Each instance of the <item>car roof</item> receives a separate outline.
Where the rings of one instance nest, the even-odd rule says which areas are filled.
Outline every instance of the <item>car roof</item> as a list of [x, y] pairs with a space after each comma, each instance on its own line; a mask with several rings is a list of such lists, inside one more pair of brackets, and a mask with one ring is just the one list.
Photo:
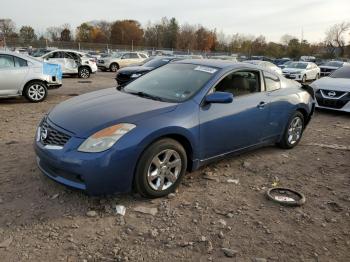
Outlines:
[[264, 69], [262, 67], [247, 63], [237, 62], [233, 62], [228, 60], [212, 59], [184, 59], [186, 60], [182, 60], [173, 62], [173, 63], [192, 64], [201, 66], [205, 66], [218, 68], [222, 69], [227, 68], [231, 68], [233, 69], [243, 67], [255, 69]]
[[35, 58], [28, 56], [30, 55], [22, 54], [17, 52], [7, 51], [1, 51], [0, 49], [0, 54], [7, 55], [17, 56], [18, 57], [31, 62], [36, 63], [41, 63], [36, 59]]

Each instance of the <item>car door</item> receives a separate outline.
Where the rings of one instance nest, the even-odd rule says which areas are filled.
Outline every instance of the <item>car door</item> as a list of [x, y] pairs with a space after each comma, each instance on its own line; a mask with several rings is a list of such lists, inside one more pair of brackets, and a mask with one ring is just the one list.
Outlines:
[[49, 63], [55, 64], [59, 64], [60, 65], [62, 69], [62, 73], [65, 74], [70, 73], [69, 70], [67, 70], [64, 57], [64, 52], [59, 51], [55, 51], [48, 54], [44, 57], [44, 60]]
[[0, 96], [16, 95], [23, 87], [24, 81], [29, 71], [28, 66], [28, 62], [21, 58], [15, 56], [4, 54], [0, 54]]
[[210, 92], [231, 92], [234, 97], [232, 103], [226, 104], [203, 104], [200, 108], [199, 114], [200, 126], [200, 133], [201, 159], [207, 159], [222, 154], [228, 153], [260, 143], [262, 136], [262, 131], [267, 125], [269, 107], [266, 101], [266, 95], [261, 89], [263, 84], [261, 71], [248, 69], [229, 73], [217, 84], [213, 88]]
[[77, 54], [72, 52], [63, 52], [64, 60], [64, 65], [66, 72], [67, 73], [71, 73], [73, 74], [78, 73], [78, 65], [79, 59]]
[[269, 108], [269, 113], [266, 127], [262, 131], [262, 140], [272, 140], [279, 136], [282, 132], [285, 124], [289, 117], [290, 109], [290, 104], [288, 99], [281, 88], [281, 82], [280, 77], [276, 75], [271, 73], [264, 70], [263, 73], [265, 90], [263, 91], [266, 95], [266, 102]]
[[137, 53], [130, 53], [130, 64], [137, 64], [141, 62], [142, 62], [142, 60]]
[[131, 55], [130, 57], [130, 53], [126, 53], [122, 55], [120, 63], [119, 62], [120, 67], [124, 67], [129, 65], [130, 63], [131, 65], [130, 59]]

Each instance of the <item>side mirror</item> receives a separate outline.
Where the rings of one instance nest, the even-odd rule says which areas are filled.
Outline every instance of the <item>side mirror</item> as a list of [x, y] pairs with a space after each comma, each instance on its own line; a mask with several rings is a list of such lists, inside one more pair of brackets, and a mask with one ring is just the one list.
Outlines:
[[232, 102], [233, 100], [233, 94], [228, 92], [215, 92], [210, 94], [205, 97], [205, 102], [208, 103], [218, 103], [227, 104]]

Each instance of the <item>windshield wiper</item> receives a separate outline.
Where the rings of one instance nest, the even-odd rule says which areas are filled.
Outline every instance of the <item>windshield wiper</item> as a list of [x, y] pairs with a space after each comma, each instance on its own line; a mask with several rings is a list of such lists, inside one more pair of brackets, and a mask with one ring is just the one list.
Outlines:
[[139, 96], [144, 98], [148, 98], [154, 100], [160, 101], [164, 101], [164, 99], [158, 96], [152, 95], [141, 91], [137, 92], [133, 92], [125, 91], [128, 93]]

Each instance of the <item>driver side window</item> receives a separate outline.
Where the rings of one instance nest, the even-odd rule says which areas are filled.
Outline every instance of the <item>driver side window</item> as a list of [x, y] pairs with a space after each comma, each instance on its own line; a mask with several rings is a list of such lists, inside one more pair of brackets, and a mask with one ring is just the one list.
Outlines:
[[234, 72], [228, 75], [217, 84], [214, 91], [221, 92], [228, 92], [232, 93], [235, 97], [240, 96], [246, 95], [258, 92], [260, 92], [260, 76], [259, 71], [254, 71], [249, 70], [245, 71], [240, 71]]

